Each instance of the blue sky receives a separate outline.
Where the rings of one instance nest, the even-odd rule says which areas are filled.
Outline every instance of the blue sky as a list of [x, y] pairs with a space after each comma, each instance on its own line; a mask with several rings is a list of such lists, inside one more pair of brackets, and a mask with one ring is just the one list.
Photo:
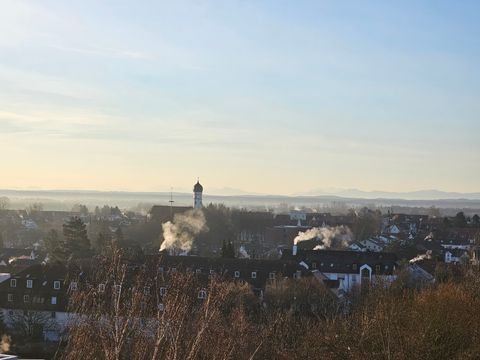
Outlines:
[[160, 190], [189, 188], [198, 175], [208, 190], [228, 187], [253, 192], [287, 194], [318, 188], [358, 188], [366, 190], [406, 191], [422, 189], [436, 189], [469, 192], [478, 191], [480, 148], [478, 133], [480, 106], [480, 26], [477, 21], [480, 5], [477, 1], [200, 1], [104, 1], [2, 0], [0, 10], [0, 145], [3, 155], [0, 188], [89, 189], [112, 190]]

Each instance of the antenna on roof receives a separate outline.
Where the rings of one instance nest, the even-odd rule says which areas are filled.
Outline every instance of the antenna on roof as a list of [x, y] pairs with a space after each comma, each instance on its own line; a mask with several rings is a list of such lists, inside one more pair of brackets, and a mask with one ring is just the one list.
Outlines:
[[169, 199], [170, 207], [171, 217], [173, 217], [173, 202], [174, 204], [173, 195], [173, 188], [171, 188], [170, 195], [170, 201]]

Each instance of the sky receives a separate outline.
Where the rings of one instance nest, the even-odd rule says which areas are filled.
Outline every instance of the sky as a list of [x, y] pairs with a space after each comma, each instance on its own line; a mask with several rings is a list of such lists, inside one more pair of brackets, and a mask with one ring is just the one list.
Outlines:
[[194, 0], [190, 1], [124, 0], [0, 0], [0, 188], [160, 191], [191, 188], [198, 176], [206, 190], [228, 188], [254, 193], [293, 194], [314, 189], [341, 188], [392, 191], [431, 189], [465, 192], [479, 192], [480, 164], [480, 47], [479, 2], [430, 0], [372, 1]]

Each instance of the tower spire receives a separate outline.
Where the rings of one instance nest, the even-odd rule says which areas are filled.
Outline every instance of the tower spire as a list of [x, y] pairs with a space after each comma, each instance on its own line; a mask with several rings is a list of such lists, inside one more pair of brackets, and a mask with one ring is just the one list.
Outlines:
[[203, 191], [203, 187], [199, 182], [199, 177], [197, 177], [197, 182], [194, 186], [193, 190], [194, 194], [194, 200], [193, 207], [197, 209], [199, 209], [203, 207], [202, 196]]
[[173, 218], [173, 202], [174, 204], [173, 195], [173, 189], [171, 186], [170, 197], [170, 201], [169, 199], [170, 207], [170, 213], [172, 220]]

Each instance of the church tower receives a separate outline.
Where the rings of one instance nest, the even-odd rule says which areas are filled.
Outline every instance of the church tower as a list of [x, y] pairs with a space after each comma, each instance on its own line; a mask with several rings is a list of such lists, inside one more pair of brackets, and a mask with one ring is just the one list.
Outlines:
[[202, 199], [203, 187], [199, 182], [199, 180], [197, 180], [197, 182], [194, 186], [193, 190], [194, 194], [194, 203], [193, 207], [196, 209], [201, 209], [203, 206]]

